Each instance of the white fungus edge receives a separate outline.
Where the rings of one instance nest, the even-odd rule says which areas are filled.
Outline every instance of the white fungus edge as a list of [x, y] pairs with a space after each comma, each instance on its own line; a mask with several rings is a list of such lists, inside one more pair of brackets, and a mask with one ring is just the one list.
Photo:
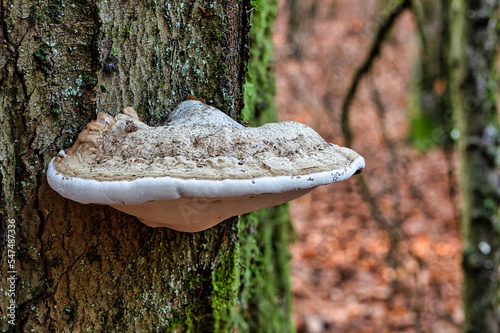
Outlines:
[[322, 172], [299, 176], [288, 176], [262, 177], [246, 179], [205, 180], [176, 178], [167, 176], [163, 177], [148, 177], [131, 180], [103, 181], [66, 176], [55, 170], [53, 164], [55, 157], [51, 161], [47, 170], [47, 177], [49, 185], [61, 195], [68, 199], [84, 204], [129, 205], [135, 205], [158, 200], [173, 200], [185, 197], [228, 198], [246, 195], [257, 195], [266, 193], [281, 193], [289, 191], [307, 189], [348, 179], [360, 169], [364, 168], [365, 164], [363, 157], [359, 156], [346, 167], [336, 170]]

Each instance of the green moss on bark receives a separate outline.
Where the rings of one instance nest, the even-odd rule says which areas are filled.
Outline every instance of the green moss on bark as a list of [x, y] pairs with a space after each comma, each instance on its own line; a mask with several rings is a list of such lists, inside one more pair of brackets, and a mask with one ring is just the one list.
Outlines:
[[[238, 327], [245, 332], [295, 332], [291, 318], [292, 306], [289, 245], [293, 237], [293, 227], [288, 216], [288, 204], [251, 213], [243, 216], [239, 222], [239, 233], [241, 253], [240, 259], [242, 268], [239, 315], [245, 320], [239, 320]], [[277, 11], [277, 1], [254, 0], [251, 4], [254, 8], [252, 15], [250, 37], [250, 54], [245, 97], [245, 108], [242, 113], [243, 119], [254, 125], [277, 121], [276, 105], [274, 100], [276, 89], [273, 66], [274, 62], [273, 53], [273, 45], [271, 41], [274, 21]]]
[[217, 269], [213, 271], [212, 278], [212, 282], [213, 290], [211, 298], [211, 305], [213, 309], [215, 322], [214, 327], [214, 332], [229, 332], [231, 327], [235, 327], [239, 288], [241, 284], [240, 279], [240, 274], [242, 267], [239, 262], [241, 247], [237, 244], [234, 250], [228, 253], [221, 249], [219, 254], [221, 258], [221, 266]]
[[288, 216], [288, 204], [286, 204], [241, 216], [239, 226], [240, 230], [239, 234], [242, 251], [241, 257], [242, 273], [242, 287], [240, 298], [241, 305], [240, 315], [247, 320], [240, 322], [240, 329], [245, 332], [295, 332], [291, 318], [292, 308], [292, 297], [290, 279], [290, 260], [289, 245], [294, 235], [292, 226]]
[[254, 126], [277, 121], [276, 105], [274, 99], [276, 91], [276, 86], [274, 76], [274, 58], [273, 45], [271, 40], [274, 23], [277, 11], [277, 1], [271, 1], [253, 0], [252, 5], [254, 9], [252, 13], [250, 36], [250, 58], [248, 64], [248, 70], [244, 97], [245, 107], [242, 113], [243, 120], [247, 121]]

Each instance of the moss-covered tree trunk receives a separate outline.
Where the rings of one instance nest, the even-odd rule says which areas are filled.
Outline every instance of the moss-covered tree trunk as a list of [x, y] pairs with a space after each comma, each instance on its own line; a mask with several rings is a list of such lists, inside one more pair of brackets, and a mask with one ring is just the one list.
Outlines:
[[498, 0], [451, 0], [450, 5], [450, 75], [448, 83], [450, 85], [453, 109], [459, 123], [454, 136], [459, 138], [459, 150], [461, 170], [461, 207], [464, 250], [463, 258], [465, 319], [464, 332], [499, 332], [499, 270], [499, 222], [498, 218], [499, 200], [498, 152], [499, 147], [497, 101], [498, 90], [496, 70], [496, 61], [498, 54]]
[[[240, 309], [241, 314], [247, 321], [240, 332], [260, 332], [264, 333], [273, 332], [294, 332], [291, 316], [291, 309], [290, 260], [288, 246], [293, 236], [293, 228], [288, 217], [288, 204], [285, 204], [244, 215], [240, 221], [240, 237], [243, 247], [241, 257], [241, 264], [245, 267], [242, 292], [240, 297], [242, 301]], [[273, 68], [274, 61], [273, 46], [271, 41], [274, 20], [277, 10], [277, 0], [252, 0], [252, 4], [256, 10], [252, 13], [250, 37], [251, 45], [245, 96], [245, 107], [242, 113], [244, 120], [255, 126], [268, 122], [277, 122], [276, 105], [274, 99], [276, 89]]]
[[[106, 206], [82, 205], [62, 198], [48, 186], [44, 172], [50, 160], [59, 150], [70, 146], [83, 126], [100, 111], [115, 114], [128, 105], [132, 106], [148, 124], [153, 125], [165, 118], [170, 110], [190, 93], [235, 117], [241, 112], [248, 50], [251, 5], [249, 1], [196, 1], [44, 0], [0, 0], [0, 200], [2, 216], [0, 245], [1, 259], [0, 328], [4, 331], [41, 332], [151, 332], [162, 331], [223, 332], [238, 329], [256, 330], [252, 324], [261, 308], [263, 295], [247, 290], [251, 281], [268, 281], [250, 273], [242, 263], [249, 261], [247, 254], [252, 253], [254, 262], [264, 257], [263, 251], [252, 251], [255, 239], [265, 241], [267, 236], [259, 227], [264, 221], [247, 222], [243, 227], [235, 217], [205, 232], [192, 234], [176, 232], [165, 228], [150, 229], [134, 218]], [[277, 306], [290, 309], [287, 289], [275, 288], [272, 299], [282, 300]], [[269, 248], [268, 256], [280, 250], [286, 256], [286, 239]], [[276, 322], [289, 323], [288, 310], [275, 313]], [[275, 279], [281, 271], [263, 270], [258, 273]], [[288, 277], [282, 276], [282, 284], [287, 285]], [[288, 324], [282, 331], [292, 330]]]

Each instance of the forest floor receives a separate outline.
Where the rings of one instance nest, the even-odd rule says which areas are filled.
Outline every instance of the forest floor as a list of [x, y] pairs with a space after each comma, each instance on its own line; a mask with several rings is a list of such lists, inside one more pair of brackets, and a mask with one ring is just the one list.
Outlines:
[[[455, 157], [438, 149], [420, 153], [408, 143], [408, 114], [410, 107], [412, 80], [418, 45], [412, 14], [407, 12], [399, 18], [370, 74], [362, 81], [353, 104], [350, 118], [354, 133], [353, 148], [366, 159], [366, 168], [362, 174], [370, 192], [362, 193], [358, 175], [341, 183], [321, 187], [292, 203], [291, 216], [298, 238], [292, 246], [292, 285], [294, 297], [294, 319], [298, 332], [459, 332], [463, 317], [461, 298], [460, 240], [458, 223], [456, 186], [454, 181]], [[288, 6], [281, 4], [275, 28], [275, 58], [279, 120], [292, 120], [307, 124], [317, 131], [329, 142], [343, 144], [340, 122], [341, 103], [355, 71], [367, 55], [379, 17], [378, 0], [317, 0], [302, 4], [305, 17], [291, 40], [288, 36]]]

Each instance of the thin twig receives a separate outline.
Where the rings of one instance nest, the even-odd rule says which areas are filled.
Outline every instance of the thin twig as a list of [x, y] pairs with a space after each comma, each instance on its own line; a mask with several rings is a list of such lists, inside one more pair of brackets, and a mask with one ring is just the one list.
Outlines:
[[[407, 8], [411, 7], [411, 0], [403, 0], [401, 4], [394, 9], [389, 16], [380, 26], [375, 36], [375, 38], [367, 58], [355, 73], [352, 83], [344, 100], [342, 108], [342, 129], [346, 145], [351, 147], [352, 141], [352, 131], [349, 122], [349, 109], [360, 81], [363, 76], [368, 72], [372, 65], [375, 58], [379, 55], [382, 43], [397, 17]], [[369, 187], [362, 174], [357, 177], [357, 181], [364, 199], [369, 205], [372, 216], [383, 229], [388, 233], [390, 241], [389, 261], [391, 262], [391, 266], [396, 267], [400, 265], [400, 261], [397, 257], [397, 247], [401, 239], [401, 231], [393, 227], [393, 221], [388, 220], [380, 209], [376, 199]]]
[[343, 103], [341, 121], [342, 129], [346, 145], [349, 146], [352, 144], [352, 131], [349, 122], [349, 110], [361, 79], [370, 69], [374, 61], [380, 53], [381, 47], [388, 33], [396, 20], [406, 9], [411, 7], [412, 0], [403, 0], [390, 14], [384, 22], [380, 25], [376, 34], [369, 53], [367, 57], [360, 67], [357, 69]]
[[393, 207], [394, 215], [392, 219], [392, 228], [402, 223], [403, 219], [400, 207], [401, 205], [399, 191], [397, 181], [397, 176], [400, 163], [396, 146], [395, 141], [388, 137], [388, 129], [386, 125], [386, 115], [387, 111], [379, 91], [378, 91], [376, 82], [372, 74], [370, 77], [371, 93], [372, 100], [376, 107], [377, 113], [379, 121], [382, 139], [388, 151], [388, 161], [387, 166], [388, 174], [391, 175], [390, 180], [390, 188], [393, 198]]

